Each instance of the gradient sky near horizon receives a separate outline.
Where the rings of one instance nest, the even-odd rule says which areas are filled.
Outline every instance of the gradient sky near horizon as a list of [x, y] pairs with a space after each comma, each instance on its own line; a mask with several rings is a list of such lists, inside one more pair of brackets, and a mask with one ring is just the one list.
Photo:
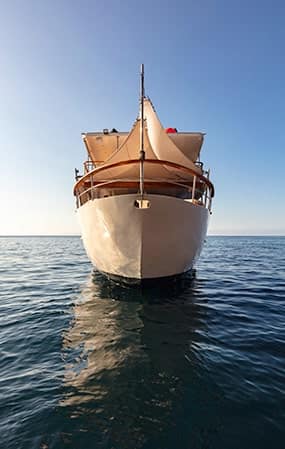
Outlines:
[[210, 169], [216, 190], [210, 227], [211, 234], [285, 234], [285, 202], [284, 198], [285, 138], [284, 130], [285, 70], [284, 54], [285, 32], [285, 1], [242, 0], [158, 1], [69, 1], [12, 1], [1, 2], [0, 25], [0, 98], [1, 212], [0, 235], [31, 234], [79, 234], [72, 191], [75, 167], [81, 167], [85, 152], [80, 133], [115, 127], [120, 130], [130, 130], [138, 112], [139, 66], [144, 61], [146, 74], [146, 93], [151, 97], [163, 125], [176, 127], [180, 130], [207, 132], [201, 158]]

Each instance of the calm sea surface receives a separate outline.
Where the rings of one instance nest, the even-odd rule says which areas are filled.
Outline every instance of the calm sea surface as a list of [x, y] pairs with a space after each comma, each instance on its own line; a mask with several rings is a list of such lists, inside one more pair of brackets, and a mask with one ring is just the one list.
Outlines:
[[100, 274], [92, 271], [79, 238], [54, 237], [20, 238], [0, 238], [0, 449], [98, 448], [119, 449], [233, 449], [285, 449], [285, 237], [209, 237], [194, 274], [185, 276], [182, 281], [164, 285], [157, 281], [152, 287], [124, 287], [107, 280]]

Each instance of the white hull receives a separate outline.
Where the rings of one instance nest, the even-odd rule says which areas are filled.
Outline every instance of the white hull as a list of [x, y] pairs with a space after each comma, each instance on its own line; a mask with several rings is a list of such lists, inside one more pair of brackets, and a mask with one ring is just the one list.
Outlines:
[[134, 201], [139, 198], [135, 193], [126, 195], [112, 196], [90, 200], [78, 208], [78, 212], [84, 246], [91, 261], [98, 270], [109, 274], [128, 278], [141, 279], [156, 278], [176, 275], [188, 271], [200, 254], [207, 230], [209, 211], [205, 207], [194, 204], [190, 201], [168, 196], [151, 194], [144, 197], [150, 201], [150, 207], [146, 209], [139, 209], [134, 206]]

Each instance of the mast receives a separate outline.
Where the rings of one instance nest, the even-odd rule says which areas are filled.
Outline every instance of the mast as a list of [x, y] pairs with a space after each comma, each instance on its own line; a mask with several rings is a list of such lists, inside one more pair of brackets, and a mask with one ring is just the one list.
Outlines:
[[145, 158], [144, 143], [144, 95], [145, 97], [144, 88], [144, 64], [141, 64], [140, 79], [140, 150], [139, 154], [140, 164], [140, 190], [141, 200], [143, 200], [144, 190], [144, 162]]

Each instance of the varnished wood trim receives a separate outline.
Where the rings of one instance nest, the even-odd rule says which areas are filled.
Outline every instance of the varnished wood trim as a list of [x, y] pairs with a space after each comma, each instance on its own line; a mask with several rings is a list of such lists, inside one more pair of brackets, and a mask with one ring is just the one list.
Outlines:
[[[211, 197], [214, 197], [214, 188], [213, 184], [209, 180], [209, 179], [192, 169], [176, 163], [170, 161], [155, 159], [147, 159], [143, 162], [147, 164], [147, 163], [155, 165], [165, 165], [172, 168], [175, 168], [185, 173], [187, 173], [197, 177], [199, 180], [204, 182], [209, 188], [211, 193]], [[126, 165], [139, 164], [140, 160], [136, 159], [132, 159], [127, 161], [119, 161], [119, 162], [98, 167], [84, 175], [74, 186], [74, 194], [76, 194], [76, 190], [83, 184], [87, 181], [88, 177], [99, 173], [105, 170], [115, 168]]]

